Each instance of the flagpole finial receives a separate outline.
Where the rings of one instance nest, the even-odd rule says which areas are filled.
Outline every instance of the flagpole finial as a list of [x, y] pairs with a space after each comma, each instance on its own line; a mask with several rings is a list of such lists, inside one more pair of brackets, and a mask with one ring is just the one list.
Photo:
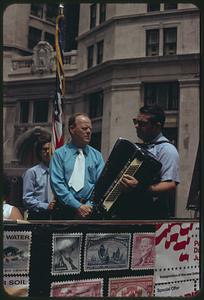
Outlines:
[[59, 5], [59, 9], [58, 7], [59, 11], [59, 14], [62, 15], [64, 14], [64, 6], [61, 2]]

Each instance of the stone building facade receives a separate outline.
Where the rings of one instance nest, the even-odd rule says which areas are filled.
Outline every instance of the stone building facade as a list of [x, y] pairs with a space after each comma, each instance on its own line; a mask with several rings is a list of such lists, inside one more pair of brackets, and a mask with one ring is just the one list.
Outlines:
[[[174, 209], [176, 217], [187, 217], [191, 215], [185, 210], [199, 141], [200, 92], [200, 16], [199, 9], [193, 4], [171, 4], [123, 3], [83, 3], [72, 9], [81, 12], [77, 14], [78, 26], [76, 32], [76, 47], [68, 47], [70, 51], [65, 53], [65, 63], [66, 89], [64, 101], [64, 135], [68, 138], [67, 120], [73, 112], [84, 111], [88, 113], [92, 119], [93, 125], [93, 136], [92, 143], [96, 148], [101, 149], [103, 155], [106, 160], [118, 137], [124, 137], [132, 141], [137, 141], [132, 119], [138, 113], [139, 107], [145, 103], [157, 103], [164, 106], [167, 116], [165, 133], [176, 145], [179, 151], [181, 160], [181, 183], [178, 187]], [[20, 176], [25, 169], [36, 162], [34, 147], [37, 137], [45, 132], [51, 133], [51, 117], [52, 103], [55, 86], [55, 65], [53, 59], [55, 54], [52, 46], [52, 42], [45, 39], [45, 32], [54, 32], [54, 24], [34, 15], [30, 4], [15, 4], [15, 9], [7, 8], [4, 14], [4, 90], [3, 98], [4, 104], [3, 116], [4, 120], [3, 134], [4, 138], [4, 167], [6, 172], [12, 176]], [[33, 19], [41, 25], [41, 42], [35, 44], [33, 49], [28, 48], [29, 33], [28, 25]], [[11, 33], [9, 23], [11, 12], [22, 30], [21, 38], [15, 33]], [[39, 65], [40, 49], [46, 59]], [[46, 7], [43, 7], [43, 16], [46, 16]], [[65, 13], [67, 8], [65, 4]]]

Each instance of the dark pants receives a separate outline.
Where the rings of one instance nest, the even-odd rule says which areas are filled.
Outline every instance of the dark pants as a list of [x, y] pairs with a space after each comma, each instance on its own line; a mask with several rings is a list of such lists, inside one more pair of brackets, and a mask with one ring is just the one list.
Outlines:
[[169, 219], [169, 210], [166, 204], [166, 199], [160, 199], [156, 202], [153, 201], [153, 197], [149, 192], [142, 189], [135, 189], [130, 192], [125, 192], [119, 197], [118, 201], [112, 211], [112, 216], [115, 216], [116, 219], [137, 220], [142, 220]]
[[38, 212], [28, 211], [28, 220], [50, 220], [51, 218], [51, 211]]
[[52, 220], [72, 220], [77, 219], [76, 216], [76, 211], [67, 206], [62, 204], [58, 201], [56, 204], [56, 205], [52, 211]]

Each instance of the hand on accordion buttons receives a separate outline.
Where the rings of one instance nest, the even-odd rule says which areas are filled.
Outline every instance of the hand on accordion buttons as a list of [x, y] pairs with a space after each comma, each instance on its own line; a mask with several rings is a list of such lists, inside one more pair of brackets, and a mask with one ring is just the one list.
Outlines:
[[139, 183], [138, 180], [131, 176], [127, 174], [126, 174], [124, 175], [123, 176], [121, 182], [121, 184], [124, 189], [125, 190], [131, 188], [135, 188], [138, 184]]

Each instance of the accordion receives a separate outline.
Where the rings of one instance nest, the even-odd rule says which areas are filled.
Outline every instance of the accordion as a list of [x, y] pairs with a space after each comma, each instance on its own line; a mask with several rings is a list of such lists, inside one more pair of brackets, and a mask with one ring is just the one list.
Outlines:
[[119, 199], [122, 192], [122, 187], [120, 183], [124, 174], [130, 175], [136, 178], [143, 186], [147, 186], [152, 183], [153, 183], [156, 176], [161, 168], [162, 164], [148, 151], [126, 139], [119, 138], [116, 142], [112, 150], [101, 174], [95, 186], [92, 196], [93, 201], [95, 202], [95, 206], [93, 215], [98, 216], [96, 215], [106, 214], [111, 215], [111, 213], [117, 205], [117, 200]]

